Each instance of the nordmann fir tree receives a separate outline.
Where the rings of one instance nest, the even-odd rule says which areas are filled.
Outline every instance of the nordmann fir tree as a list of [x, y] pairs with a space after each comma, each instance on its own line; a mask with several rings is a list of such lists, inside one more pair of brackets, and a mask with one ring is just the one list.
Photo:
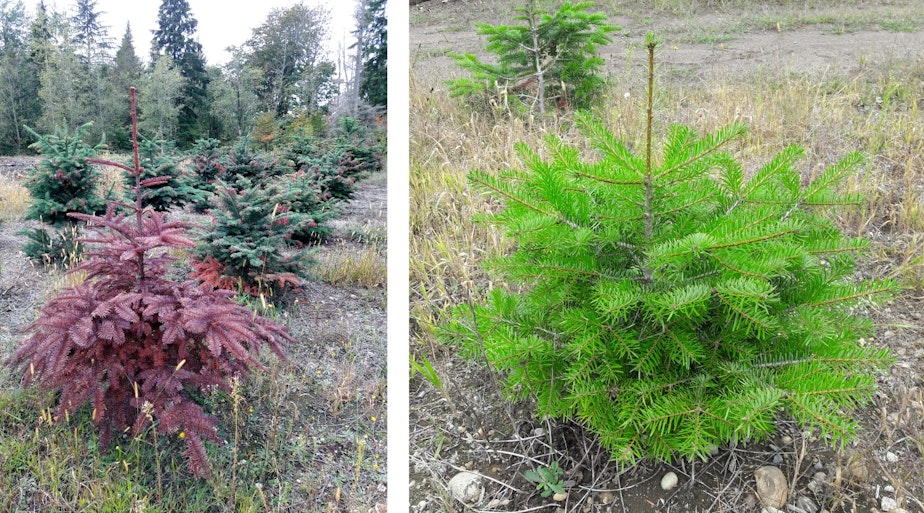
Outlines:
[[70, 216], [92, 224], [98, 233], [82, 241], [93, 243], [87, 259], [73, 271], [86, 271], [86, 280], [60, 294], [43, 307], [38, 318], [25, 330], [30, 334], [6, 363], [22, 373], [25, 387], [34, 382], [43, 390], [58, 391], [57, 421], [62, 421], [90, 402], [92, 420], [101, 433], [100, 444], [105, 450], [114, 436], [127, 431], [142, 436], [153, 424], [158, 433], [177, 433], [184, 440], [191, 473], [201, 478], [211, 475], [203, 439], [220, 442], [216, 417], [206, 412], [195, 399], [215, 387], [230, 392], [232, 378], [246, 376], [250, 370], [264, 368], [257, 358], [263, 343], [282, 358], [282, 346], [293, 341], [284, 327], [258, 315], [229, 299], [233, 293], [190, 281], [181, 282], [170, 280], [171, 250], [194, 246], [184, 235], [186, 222], [165, 222], [163, 214], [141, 204], [150, 187], [168, 182], [167, 176], [143, 179], [138, 150], [134, 87], [131, 91], [134, 158], [132, 167], [92, 157], [89, 162], [130, 170], [135, 178], [135, 203], [112, 202], [103, 217], [72, 212]]
[[[688, 127], [671, 126], [656, 162], [651, 140], [653, 74], [649, 74], [647, 146], [639, 157], [589, 116], [579, 117], [579, 125], [599, 154], [588, 160], [553, 136], [547, 140], [552, 159], [545, 161], [523, 144], [517, 149], [527, 169], [506, 171], [497, 176], [477, 170], [469, 174], [473, 185], [506, 202], [506, 209], [485, 218], [504, 229], [517, 246], [511, 254], [491, 261], [487, 267], [512, 285], [492, 290], [485, 305], [459, 307], [442, 333], [473, 355], [481, 355], [506, 377], [506, 388], [513, 399], [531, 398], [540, 416], [576, 420], [594, 432], [617, 461], [632, 462], [642, 458], [705, 458], [713, 446], [766, 437], [781, 412], [822, 433], [830, 443], [842, 443], [853, 435], [856, 425], [845, 412], [870, 399], [875, 387], [875, 374], [891, 361], [887, 350], [862, 345], [859, 338], [871, 335], [872, 321], [859, 313], [897, 290], [893, 281], [861, 281], [854, 272], [854, 254], [868, 246], [865, 240], [845, 237], [823, 212], [859, 201], [855, 196], [839, 194], [835, 187], [864, 162], [860, 154], [853, 152], [804, 185], [794, 163], [804, 152], [799, 146], [788, 147], [749, 177], [725, 147], [745, 134], [745, 126], [734, 124], [702, 138]], [[656, 38], [648, 36], [649, 65], [653, 68]]]

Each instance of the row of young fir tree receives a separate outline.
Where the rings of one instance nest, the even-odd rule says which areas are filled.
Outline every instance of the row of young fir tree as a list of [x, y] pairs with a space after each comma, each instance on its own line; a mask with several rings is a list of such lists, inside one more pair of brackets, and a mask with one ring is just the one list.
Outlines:
[[[335, 103], [340, 88], [334, 63], [326, 59], [322, 48], [328, 36], [329, 13], [325, 8], [300, 4], [273, 10], [242, 45], [230, 48], [231, 59], [222, 65], [208, 65], [196, 35], [197, 24], [187, 0], [162, 0], [158, 14], [158, 27], [153, 33], [150, 58], [145, 63], [134, 49], [135, 34], [128, 23], [117, 48], [94, 0], [75, 0], [67, 11], [57, 11], [42, 0], [31, 14], [21, 0], [1, 0], [0, 5], [0, 154], [21, 153], [34, 141], [25, 125], [47, 134], [58, 128], [75, 128], [93, 121], [88, 134], [91, 139], [105, 138], [111, 149], [130, 149], [129, 120], [124, 108], [130, 85], [139, 87], [140, 130], [157, 138], [175, 140], [181, 148], [188, 148], [199, 138], [235, 139], [251, 133], [255, 127], [268, 139], [291, 123], [324, 115]], [[346, 90], [360, 100], [339, 101], [353, 116], [361, 109], [374, 112], [385, 106], [386, 46], [384, 0], [360, 0], [355, 17], [362, 43], [355, 51], [353, 70], [356, 85], [347, 84]]]

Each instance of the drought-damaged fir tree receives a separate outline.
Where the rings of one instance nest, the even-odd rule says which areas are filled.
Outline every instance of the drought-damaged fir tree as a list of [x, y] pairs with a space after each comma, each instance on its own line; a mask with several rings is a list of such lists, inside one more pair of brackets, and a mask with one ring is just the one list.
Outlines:
[[285, 328], [230, 300], [231, 292], [190, 281], [172, 281], [167, 270], [174, 260], [169, 251], [194, 245], [184, 235], [185, 223], [165, 221], [163, 214], [142, 205], [149, 188], [164, 183], [167, 178], [142, 179], [138, 153], [135, 90], [131, 88], [134, 154], [133, 167], [99, 159], [87, 161], [123, 168], [135, 176], [135, 204], [111, 202], [104, 216], [68, 214], [93, 225], [97, 233], [83, 240], [91, 244], [87, 259], [72, 272], [86, 272], [86, 280], [55, 297], [42, 308], [38, 319], [27, 328], [28, 336], [6, 363], [23, 373], [25, 387], [34, 382], [44, 390], [58, 391], [57, 419], [63, 419], [90, 403], [92, 420], [100, 431], [100, 446], [107, 449], [113, 437], [127, 431], [140, 436], [153, 427], [159, 433], [183, 433], [190, 472], [202, 478], [211, 475], [202, 439], [218, 442], [217, 419], [194, 400], [214, 386], [230, 392], [230, 379], [245, 376], [253, 369], [264, 369], [257, 356], [264, 343], [281, 358], [283, 345], [292, 341]]
[[[604, 126], [585, 115], [577, 122], [597, 155], [592, 159], [553, 136], [548, 137], [548, 160], [523, 144], [517, 148], [526, 169], [492, 173], [471, 171], [472, 185], [503, 201], [507, 207], [485, 218], [504, 230], [516, 246], [508, 255], [490, 261], [486, 267], [509, 286], [492, 289], [485, 304], [458, 307], [442, 333], [470, 354], [482, 356], [506, 377], [506, 388], [512, 398], [533, 400], [539, 416], [575, 420], [592, 430], [616, 460], [705, 458], [714, 446], [767, 437], [780, 415], [788, 415], [835, 445], [851, 438], [857, 425], [846, 412], [872, 398], [877, 373], [891, 362], [888, 350], [862, 344], [874, 328], [865, 311], [897, 290], [891, 280], [863, 280], [855, 270], [855, 255], [869, 243], [843, 235], [829, 215], [831, 209], [859, 202], [858, 196], [840, 193], [838, 186], [864, 162], [860, 153], [851, 153], [808, 180], [795, 167], [804, 149], [791, 145], [750, 175], [726, 148], [747, 131], [737, 123], [702, 137], [686, 126], [670, 126], [657, 158], [651, 141], [653, 71], [649, 72], [647, 139], [641, 156], [622, 143]], [[646, 41], [652, 70], [657, 40], [650, 34]]]

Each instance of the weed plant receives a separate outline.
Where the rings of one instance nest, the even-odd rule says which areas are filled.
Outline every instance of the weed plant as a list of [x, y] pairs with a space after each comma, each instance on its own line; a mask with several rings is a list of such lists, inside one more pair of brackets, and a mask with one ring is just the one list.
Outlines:
[[599, 158], [585, 161], [579, 149], [549, 135], [546, 159], [523, 144], [516, 148], [527, 169], [506, 171], [497, 176], [476, 170], [469, 174], [471, 183], [504, 201], [505, 209], [484, 217], [517, 243], [510, 254], [490, 261], [487, 268], [510, 287], [495, 287], [485, 304], [458, 306], [442, 334], [470, 355], [481, 355], [506, 377], [506, 388], [513, 398], [533, 398], [539, 416], [577, 420], [595, 432], [616, 460], [705, 458], [714, 446], [767, 437], [781, 412], [824, 434], [825, 441], [840, 444], [850, 439], [857, 424], [843, 413], [871, 399], [877, 372], [891, 362], [887, 350], [864, 346], [862, 340], [872, 334], [873, 324], [859, 312], [897, 291], [892, 280], [858, 280], [853, 255], [869, 246], [864, 239], [845, 237], [824, 211], [860, 202], [858, 196], [840, 193], [838, 187], [864, 163], [861, 154], [851, 153], [804, 183], [794, 164], [804, 151], [799, 145], [787, 146], [750, 177], [726, 148], [746, 133], [744, 125], [732, 124], [703, 137], [687, 126], [671, 126], [658, 159], [653, 148], [653, 80], [656, 39], [646, 37], [649, 69], [646, 130], [642, 155], [635, 154], [598, 121], [579, 115], [578, 124]]

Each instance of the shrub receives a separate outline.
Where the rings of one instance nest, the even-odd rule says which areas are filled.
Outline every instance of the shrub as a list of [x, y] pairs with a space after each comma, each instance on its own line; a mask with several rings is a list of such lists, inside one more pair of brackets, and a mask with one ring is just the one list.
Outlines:
[[288, 156], [296, 165], [299, 170], [315, 175], [321, 184], [322, 195], [329, 195], [338, 200], [348, 200], [353, 197], [356, 180], [382, 170], [384, 146], [375, 134], [354, 118], [341, 117], [335, 136], [326, 140], [310, 136], [296, 138], [290, 147]]
[[99, 174], [88, 162], [104, 147], [103, 142], [93, 148], [83, 141], [84, 133], [89, 125], [80, 126], [72, 135], [65, 130], [56, 130], [54, 134], [40, 135], [26, 127], [38, 140], [29, 147], [36, 149], [43, 157], [24, 184], [33, 198], [24, 217], [43, 222], [51, 226], [31, 229], [21, 232], [29, 239], [22, 251], [31, 258], [48, 262], [77, 255], [81, 251], [73, 236], [76, 232], [73, 220], [67, 217], [68, 213], [73, 212], [93, 214], [105, 210], [105, 200], [98, 194]]
[[305, 262], [297, 258], [287, 256], [282, 252], [290, 242], [292, 233], [311, 221], [303, 215], [285, 209], [287, 198], [280, 196], [274, 188], [252, 184], [248, 179], [240, 178], [235, 187], [224, 185], [217, 186], [215, 206], [212, 210], [213, 220], [208, 229], [200, 234], [200, 242], [195, 250], [193, 277], [215, 286], [256, 295], [266, 292], [276, 292], [285, 287], [295, 287], [299, 285], [298, 276], [304, 274]]
[[450, 81], [450, 93], [455, 96], [463, 96], [470, 99], [481, 98], [496, 105], [544, 113], [548, 103], [553, 101], [560, 106], [570, 105], [576, 108], [591, 106], [604, 84], [599, 75], [603, 67], [604, 60], [597, 56], [597, 47], [612, 42], [609, 33], [620, 29], [605, 23], [607, 17], [602, 13], [591, 14], [586, 12], [593, 2], [563, 3], [556, 13], [550, 14], [536, 7], [536, 0], [526, 0], [524, 7], [516, 9], [517, 14], [514, 19], [523, 23], [518, 25], [492, 25], [481, 23], [476, 25], [478, 34], [488, 36], [487, 50], [497, 56], [497, 64], [483, 63], [473, 54], [460, 55], [451, 54], [458, 65], [471, 73], [472, 78], [461, 78]]
[[[117, 214], [114, 202], [103, 217], [84, 214], [70, 215], [98, 226], [98, 233], [85, 241], [95, 243], [88, 259], [75, 270], [87, 272], [86, 281], [60, 294], [42, 308], [39, 318], [28, 327], [29, 335], [6, 363], [23, 372], [25, 385], [35, 382], [45, 390], [60, 390], [57, 409], [59, 421], [89, 402], [92, 407], [92, 420], [101, 432], [100, 444], [106, 449], [114, 435], [130, 430], [136, 436], [152, 425], [162, 433], [180, 432], [185, 441], [190, 470], [196, 476], [207, 477], [210, 473], [202, 438], [219, 442], [216, 417], [206, 413], [193, 397], [215, 387], [230, 391], [229, 378], [246, 375], [251, 368], [263, 368], [256, 358], [263, 343], [281, 357], [281, 344], [291, 340], [284, 328], [231, 301], [230, 292], [167, 279], [168, 267], [173, 260], [167, 250], [193, 245], [184, 235], [184, 223], [165, 221], [162, 213], [142, 207], [141, 196], [148, 185], [162, 183], [159, 179], [142, 181], [135, 143], [135, 205], [120, 204], [129, 214]], [[133, 87], [131, 91], [133, 128], [136, 124]], [[97, 161], [108, 165], [129, 168], [113, 162]]]
[[[506, 171], [497, 176], [474, 170], [470, 182], [505, 201], [507, 208], [486, 218], [504, 229], [517, 246], [511, 254], [490, 262], [488, 267], [512, 286], [491, 290], [486, 304], [456, 309], [443, 335], [460, 342], [468, 353], [481, 355], [506, 376], [506, 388], [514, 398], [533, 397], [539, 415], [577, 420], [594, 432], [617, 460], [631, 462], [641, 458], [706, 457], [712, 447], [729, 442], [762, 438], [773, 431], [775, 416], [784, 411], [800, 423], [819, 430], [828, 442], [844, 442], [857, 426], [844, 412], [868, 400], [875, 389], [875, 373], [890, 362], [887, 350], [864, 346], [861, 338], [872, 334], [872, 322], [861, 313], [869, 302], [887, 298], [896, 288], [892, 281], [863, 281], [854, 271], [854, 254], [868, 245], [864, 240], [845, 237], [824, 213], [833, 207], [854, 203], [858, 198], [837, 193], [836, 186], [864, 160], [853, 152], [805, 184], [794, 164], [804, 151], [796, 145], [784, 150], [749, 177], [725, 147], [745, 133], [744, 126], [734, 124], [702, 138], [688, 127], [671, 126], [656, 163], [651, 146], [651, 91], [645, 154], [638, 156], [586, 115], [578, 118], [579, 126], [598, 153], [598, 159], [584, 160], [577, 149], [549, 136], [549, 161], [521, 144], [517, 149], [527, 169]], [[648, 37], [651, 68], [656, 40]]]

